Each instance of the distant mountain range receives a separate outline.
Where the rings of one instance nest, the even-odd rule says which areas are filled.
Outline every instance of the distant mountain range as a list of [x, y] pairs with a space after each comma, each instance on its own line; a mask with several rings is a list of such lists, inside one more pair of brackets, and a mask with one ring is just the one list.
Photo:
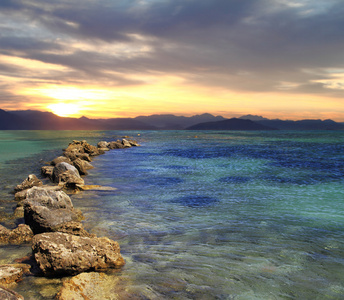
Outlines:
[[31, 110], [19, 111], [7, 111], [0, 109], [0, 130], [185, 130], [183, 129], [192, 130], [344, 130], [344, 123], [339, 123], [332, 120], [315, 120], [287, 121], [276, 119], [272, 120], [260, 116], [250, 115], [246, 115], [239, 118], [235, 118], [227, 119], [221, 116], [214, 116], [210, 114], [203, 114], [190, 117], [180, 116], [169, 114], [145, 116], [140, 116], [133, 118], [90, 119], [86, 117], [76, 118], [72, 118], [60, 117], [50, 112], [44, 112]]

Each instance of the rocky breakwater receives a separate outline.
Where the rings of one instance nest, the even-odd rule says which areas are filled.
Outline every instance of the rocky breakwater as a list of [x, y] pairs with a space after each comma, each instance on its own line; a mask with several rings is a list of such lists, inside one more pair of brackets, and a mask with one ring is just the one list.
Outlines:
[[[83, 218], [82, 212], [74, 207], [70, 197], [67, 193], [80, 190], [97, 189], [106, 189], [106, 187], [94, 186], [85, 186], [83, 176], [87, 175], [87, 170], [94, 168], [91, 164], [92, 158], [112, 149], [122, 149], [140, 145], [137, 142], [129, 139], [124, 139], [111, 142], [102, 141], [96, 146], [91, 145], [84, 141], [72, 141], [64, 151], [62, 155], [52, 160], [49, 165], [42, 166], [41, 175], [49, 180], [47, 185], [35, 175], [31, 174], [20, 184], [14, 188], [15, 198], [18, 202], [14, 217], [23, 218], [25, 223], [12, 230], [0, 225], [0, 244], [10, 244], [32, 243], [32, 255], [23, 261], [28, 261], [32, 265], [22, 264], [4, 265], [0, 267], [0, 286], [0, 293], [12, 293], [9, 299], [23, 299], [19, 296], [6, 289], [17, 281], [22, 280], [22, 276], [28, 272], [32, 275], [40, 276], [59, 277], [75, 275], [85, 272], [99, 272], [114, 268], [119, 268], [126, 263], [120, 253], [120, 247], [118, 243], [106, 237], [98, 237], [86, 231], [81, 222]], [[62, 300], [64, 292], [60, 292], [57, 297]], [[81, 292], [84, 287], [78, 287]]]

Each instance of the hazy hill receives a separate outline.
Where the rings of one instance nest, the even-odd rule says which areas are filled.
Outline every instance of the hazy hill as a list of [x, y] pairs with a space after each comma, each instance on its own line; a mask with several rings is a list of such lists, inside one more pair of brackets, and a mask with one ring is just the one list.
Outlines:
[[271, 120], [260, 116], [247, 115], [239, 118], [243, 119], [247, 119], [252, 120], [259, 124], [266, 126], [272, 127], [281, 130], [344, 130], [344, 123], [338, 123], [334, 121], [329, 119], [325, 120], [315, 119], [309, 119], [296, 121], [275, 119]]
[[9, 121], [10, 125], [11, 123], [14, 128], [19, 117], [21, 123], [25, 130], [80, 130], [103, 129], [98, 127], [94, 124], [90, 124], [82, 120], [74, 118], [68, 118], [60, 117], [50, 112], [45, 112], [30, 110], [24, 111], [13, 111], [9, 114], [16, 116], [16, 118]]
[[213, 122], [209, 122], [197, 124], [187, 128], [189, 130], [274, 130], [274, 128], [260, 124], [257, 123], [250, 120], [234, 118], [230, 119], [228, 119], [221, 121]]
[[158, 128], [159, 129], [171, 130], [175, 130], [184, 129], [188, 127], [199, 123], [226, 120], [221, 116], [214, 116], [210, 114], [206, 113], [205, 114], [197, 115], [189, 117], [181, 116], [176, 116], [172, 114], [158, 114], [147, 116], [139, 116], [135, 118], [135, 119]]
[[22, 119], [14, 114], [7, 112], [1, 109], [0, 110], [0, 129], [5, 130], [11, 130], [9, 129], [16, 130], [25, 129], [25, 123]]
[[261, 116], [248, 114], [249, 115], [244, 115], [238, 118], [241, 119], [245, 119], [253, 121], [257, 121], [270, 120], [266, 118]]
[[44, 112], [31, 110], [19, 111], [5, 111], [0, 109], [0, 130], [101, 130], [172, 130], [189, 129], [208, 130], [212, 129], [217, 130], [269, 130], [273, 129], [286, 130], [344, 130], [344, 124], [335, 122], [332, 120], [316, 120], [286, 121], [277, 119], [270, 120], [261, 116], [250, 115], [246, 115], [239, 118], [226, 119], [221, 116], [214, 116], [210, 114], [203, 114], [190, 117], [181, 116], [177, 116], [170, 114], [161, 115], [141, 116], [134, 118], [90, 119], [86, 117], [76, 118], [72, 118], [60, 117], [50, 112]]
[[140, 121], [132, 118], [115, 118], [111, 119], [107, 119], [95, 120], [101, 123], [105, 130], [154, 130], [158, 129], [154, 126]]

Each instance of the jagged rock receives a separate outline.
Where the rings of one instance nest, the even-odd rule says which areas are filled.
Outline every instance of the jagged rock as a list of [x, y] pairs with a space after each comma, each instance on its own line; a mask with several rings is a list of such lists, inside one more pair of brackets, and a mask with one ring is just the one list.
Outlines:
[[109, 142], [104, 141], [100, 141], [99, 143], [98, 141], [97, 147], [100, 148], [108, 148], [109, 144]]
[[126, 147], [122, 144], [122, 142], [121, 141], [113, 141], [111, 142], [110, 142], [108, 147], [110, 148], [108, 149], [122, 149]]
[[51, 179], [52, 177], [54, 167], [52, 166], [42, 166], [41, 168], [41, 172], [42, 176], [47, 177]]
[[74, 140], [73, 142], [69, 144], [67, 148], [64, 150], [67, 152], [72, 152], [72, 151], [80, 153], [84, 153], [85, 151], [84, 152], [83, 142], [87, 142], [85, 141], [82, 142]]
[[81, 237], [64, 233], [55, 232], [53, 233], [43, 233], [34, 236], [32, 246], [33, 252], [38, 265], [43, 273], [50, 276], [73, 275], [84, 272], [91, 271], [104, 271], [110, 268], [118, 268], [126, 264], [120, 253], [120, 248], [117, 242], [111, 240], [105, 237], [97, 238]]
[[83, 300], [85, 299], [94, 300], [113, 299], [111, 300], [120, 299], [125, 299], [138, 300], [143, 298], [136, 297], [126, 292], [125, 288], [125, 284], [119, 277], [115, 276], [110, 276], [103, 273], [90, 272], [88, 273], [82, 273], [78, 275], [68, 279], [64, 280], [63, 285], [59, 293], [57, 294], [56, 299], [61, 300]]
[[81, 213], [77, 210], [75, 210], [69, 197], [69, 196], [62, 191], [55, 191], [47, 189], [34, 187], [28, 191], [26, 200], [24, 202], [24, 213], [25, 223], [29, 225], [35, 234], [44, 232], [55, 231], [65, 223], [72, 221], [81, 221]]
[[129, 145], [136, 147], [141, 145], [139, 144], [138, 143], [138, 142], [134, 140], [129, 139], [127, 141], [131, 144]]
[[69, 145], [65, 150], [65, 152], [74, 152], [75, 154], [78, 153], [86, 153], [90, 155], [91, 156], [96, 156], [100, 154], [100, 153], [97, 147], [92, 145], [91, 145], [84, 140], [82, 141], [76, 141], [74, 140], [73, 142], [69, 144]]
[[10, 230], [1, 225], [0, 226], [0, 243], [5, 244], [20, 244], [27, 243], [31, 241], [33, 236], [33, 232], [29, 226], [24, 224], [20, 224], [16, 229]]
[[86, 143], [82, 146], [84, 146], [84, 150], [86, 154], [87, 153], [91, 156], [96, 156], [102, 154], [96, 146], [91, 145], [87, 143]]
[[86, 161], [91, 162], [91, 158], [90, 158], [89, 154], [85, 153], [80, 153], [74, 150], [72, 151], [65, 151], [63, 154], [67, 157], [72, 161], [73, 161], [78, 158], [79, 158]]
[[0, 299], [3, 300], [24, 300], [24, 297], [15, 292], [10, 290], [3, 287], [0, 287]]
[[[5, 265], [0, 265], [0, 285], [5, 286], [9, 286], [17, 282], [22, 278], [23, 274], [31, 273], [30, 272], [30, 270], [31, 266], [27, 264], [7, 264]], [[0, 299], [7, 299], [1, 297], [1, 291], [0, 294]]]
[[126, 139], [122, 139], [122, 143], [125, 148], [127, 148], [132, 147], [131, 143], [127, 140]]
[[77, 158], [79, 158], [86, 161], [90, 162], [92, 161], [89, 154], [85, 153], [81, 153], [77, 155]]
[[64, 156], [68, 158], [72, 161], [74, 161], [77, 157], [78, 159], [78, 154], [80, 154], [76, 151], [71, 150], [69, 151], [65, 150], [63, 153]]
[[84, 180], [81, 178], [79, 173], [77, 169], [73, 166], [67, 163], [63, 162], [57, 164], [54, 168], [52, 178], [53, 181], [61, 185], [65, 185], [70, 187], [74, 187], [77, 184], [84, 184]]
[[67, 157], [64, 156], [60, 156], [58, 157], [53, 160], [52, 160], [50, 164], [53, 166], [57, 165], [58, 163], [65, 162], [69, 164], [71, 164], [72, 163], [70, 159]]
[[28, 176], [21, 184], [17, 185], [14, 189], [15, 192], [24, 191], [22, 190], [28, 189], [34, 186], [42, 186], [43, 184], [43, 182], [37, 178], [34, 174], [32, 174]]
[[79, 158], [78, 158], [73, 161], [73, 165], [78, 171], [80, 175], [86, 175], [88, 174], [87, 170], [86, 166], [85, 168], [87, 162], [83, 160], [82, 160]]

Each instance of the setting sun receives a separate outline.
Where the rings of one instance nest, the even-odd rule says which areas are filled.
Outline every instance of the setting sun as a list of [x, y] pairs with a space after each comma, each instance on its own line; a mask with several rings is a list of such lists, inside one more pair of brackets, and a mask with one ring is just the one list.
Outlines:
[[48, 110], [49, 109], [55, 114], [59, 116], [64, 117], [74, 115], [78, 113], [80, 109], [77, 105], [73, 104], [61, 103], [57, 103], [47, 106]]

